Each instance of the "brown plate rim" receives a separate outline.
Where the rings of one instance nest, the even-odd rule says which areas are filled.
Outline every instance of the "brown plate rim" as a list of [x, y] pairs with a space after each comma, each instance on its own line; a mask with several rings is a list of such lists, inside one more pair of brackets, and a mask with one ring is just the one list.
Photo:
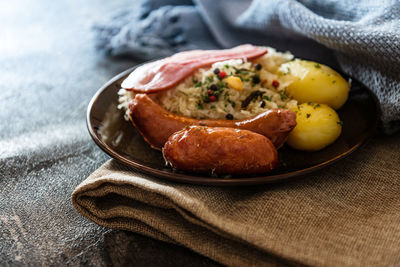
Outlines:
[[[373, 129], [365, 134], [359, 141], [359, 142], [344, 152], [328, 160], [310, 167], [299, 170], [286, 173], [253, 177], [225, 178], [206, 176], [194, 176], [189, 173], [188, 174], [159, 170], [129, 159], [122, 156], [101, 140], [97, 133], [91, 120], [91, 115], [94, 104], [100, 96], [104, 90], [121, 78], [131, 72], [140, 65], [138, 65], [116, 75], [101, 87], [92, 98], [88, 105], [86, 117], [86, 124], [90, 135], [94, 142], [106, 153], [113, 158], [133, 169], [161, 178], [176, 182], [195, 184], [223, 186], [255, 185], [273, 183], [286, 180], [290, 178], [300, 177], [330, 165], [346, 157], [356, 150], [362, 145], [372, 138], [376, 131], [379, 120], [379, 108], [375, 107], [377, 112], [373, 126]], [[376, 98], [366, 86], [359, 82], [363, 86], [374, 99], [375, 106], [377, 102]]]

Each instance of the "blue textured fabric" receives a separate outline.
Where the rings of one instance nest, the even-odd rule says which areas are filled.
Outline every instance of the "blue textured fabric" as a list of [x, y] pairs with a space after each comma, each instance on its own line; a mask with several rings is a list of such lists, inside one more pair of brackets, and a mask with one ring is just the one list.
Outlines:
[[298, 57], [319, 61], [332, 67], [341, 69], [373, 90], [379, 101], [382, 113], [382, 125], [385, 133], [390, 134], [400, 130], [400, 1], [383, 0], [379, 1], [363, 0], [352, 1], [342, 0], [319, 1], [315, 0], [253, 0], [232, 0], [228, 1], [218, 0], [175, 1], [143, 0], [142, 8], [134, 10], [127, 9], [103, 24], [97, 26], [97, 46], [111, 55], [128, 55], [144, 60], [162, 57], [181, 51], [191, 49], [210, 49], [230, 47], [243, 43], [250, 43], [271, 46], [283, 51], [289, 50]]

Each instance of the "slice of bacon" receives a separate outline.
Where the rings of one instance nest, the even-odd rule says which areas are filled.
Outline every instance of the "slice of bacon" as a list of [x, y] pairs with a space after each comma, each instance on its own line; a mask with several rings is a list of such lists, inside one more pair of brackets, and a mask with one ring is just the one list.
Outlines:
[[145, 64], [135, 69], [123, 82], [121, 86], [122, 88], [139, 93], [154, 93], [168, 89], [176, 85], [181, 81], [190, 75], [196, 70], [202, 67], [208, 66], [216, 62], [234, 59], [240, 59], [244, 58], [250, 60], [263, 55], [267, 53], [267, 49], [262, 47], [255, 46], [248, 44], [244, 44], [231, 49], [219, 50], [195, 50], [182, 52], [166, 58]]

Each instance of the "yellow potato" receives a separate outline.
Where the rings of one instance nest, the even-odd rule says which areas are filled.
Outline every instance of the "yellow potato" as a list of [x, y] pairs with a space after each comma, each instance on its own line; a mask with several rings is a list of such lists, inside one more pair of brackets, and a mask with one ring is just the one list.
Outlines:
[[311, 151], [316, 151], [322, 149], [335, 141], [340, 136], [342, 128], [342, 123], [340, 120], [338, 115], [335, 110], [324, 104], [308, 103], [303, 103], [293, 110], [297, 113], [296, 119], [297, 123], [296, 127], [292, 131], [289, 136], [287, 142], [292, 148], [300, 150]]
[[324, 65], [314, 62], [297, 59], [281, 65], [277, 73], [281, 76], [282, 80], [290, 82], [286, 90], [287, 94], [295, 99], [300, 103], [313, 102], [326, 104], [335, 109], [339, 109], [347, 100], [349, 92], [349, 84], [342, 76], [332, 69]]

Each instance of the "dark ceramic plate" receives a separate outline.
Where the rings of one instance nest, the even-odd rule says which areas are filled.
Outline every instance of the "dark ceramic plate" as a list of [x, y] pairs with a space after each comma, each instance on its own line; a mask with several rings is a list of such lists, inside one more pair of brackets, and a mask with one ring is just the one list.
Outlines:
[[97, 92], [89, 103], [87, 115], [87, 126], [90, 134], [97, 145], [112, 157], [125, 164], [140, 171], [162, 178], [175, 181], [189, 183], [215, 185], [245, 185], [269, 183], [281, 180], [300, 176], [315, 171], [336, 161], [348, 155], [369, 139], [374, 133], [378, 123], [379, 111], [373, 94], [360, 83], [353, 81], [348, 102], [337, 112], [344, 123], [342, 133], [337, 141], [323, 150], [316, 152], [305, 152], [297, 151], [285, 146], [279, 150], [279, 164], [276, 169], [261, 176], [248, 176], [214, 177], [174, 171], [165, 165], [161, 152], [151, 149], [131, 123], [124, 120], [122, 111], [117, 109], [118, 99], [117, 93], [123, 79], [134, 69], [132, 68], [114, 77]]

